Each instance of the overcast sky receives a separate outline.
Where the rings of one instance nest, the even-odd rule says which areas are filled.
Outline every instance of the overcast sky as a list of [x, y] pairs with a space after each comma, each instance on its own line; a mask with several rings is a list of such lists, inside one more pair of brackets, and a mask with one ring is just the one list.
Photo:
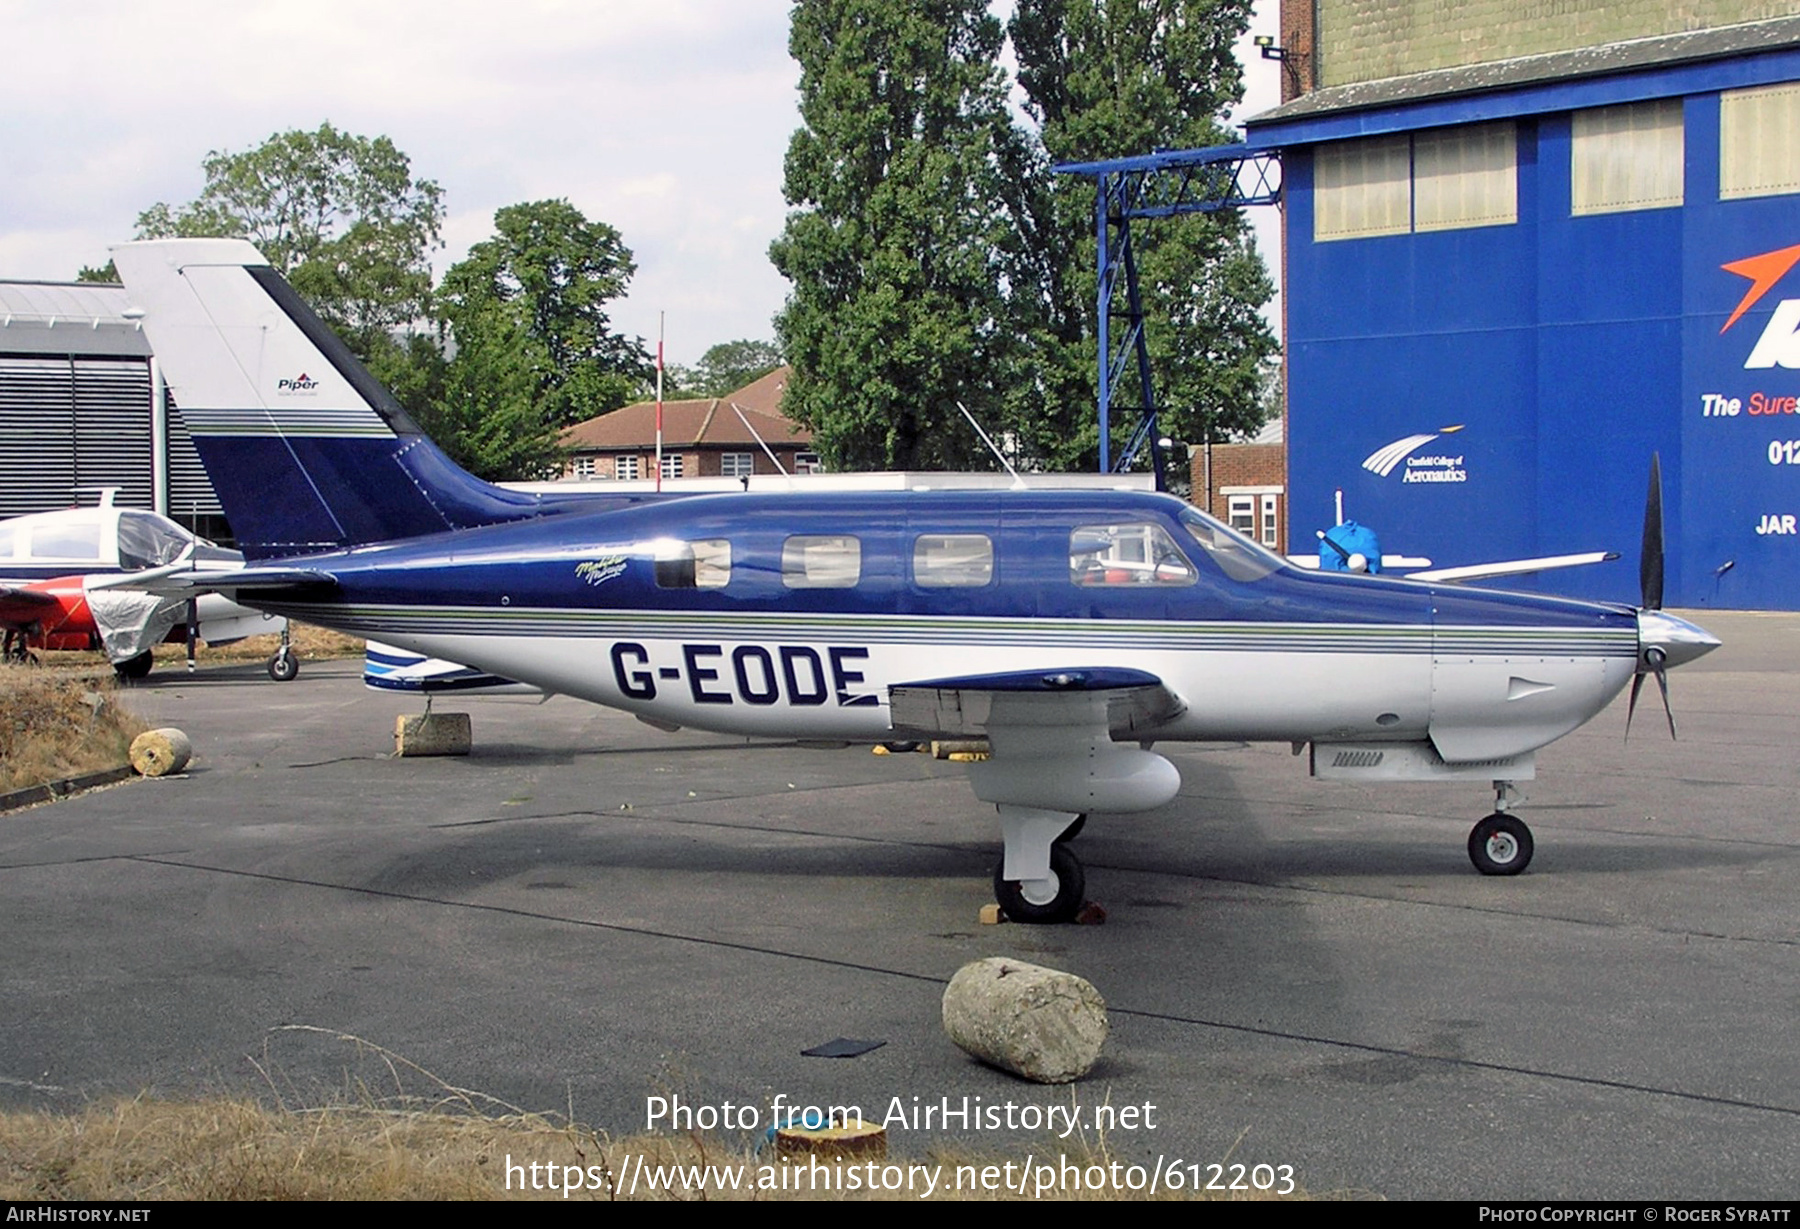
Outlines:
[[[782, 158], [795, 126], [798, 68], [786, 52], [789, 5], [783, 0], [541, 0], [350, 3], [345, 0], [85, 0], [0, 0], [11, 121], [0, 127], [0, 278], [69, 280], [82, 265], [104, 264], [107, 245], [131, 238], [136, 216], [154, 202], [186, 203], [199, 193], [206, 153], [250, 149], [278, 131], [330, 123], [359, 136], [386, 135], [411, 158], [414, 176], [435, 179], [446, 192], [445, 246], [433, 261], [440, 271], [491, 232], [493, 211], [506, 204], [560, 197], [619, 229], [639, 265], [627, 299], [613, 305], [616, 325], [653, 342], [664, 311], [669, 362], [690, 363], [716, 341], [767, 338], [787, 287], [766, 256], [783, 223]], [[1275, 104], [1275, 65], [1256, 58], [1249, 63], [1247, 115]], [[1273, 210], [1258, 210], [1266, 260], [1277, 267]], [[1256, 32], [1276, 33], [1272, 5], [1265, 1]]]

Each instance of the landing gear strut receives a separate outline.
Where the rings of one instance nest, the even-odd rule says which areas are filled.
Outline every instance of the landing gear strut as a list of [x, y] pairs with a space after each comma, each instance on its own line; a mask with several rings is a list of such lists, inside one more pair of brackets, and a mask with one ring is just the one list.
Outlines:
[[272, 680], [279, 682], [291, 681], [299, 674], [299, 661], [291, 647], [289, 627], [284, 626], [281, 635], [280, 646], [267, 663], [267, 670]]
[[1481, 820], [1472, 829], [1468, 843], [1469, 856], [1476, 869], [1485, 875], [1517, 875], [1526, 869], [1533, 857], [1534, 843], [1529, 827], [1508, 811], [1513, 790], [1511, 782], [1495, 781], [1496, 811]]

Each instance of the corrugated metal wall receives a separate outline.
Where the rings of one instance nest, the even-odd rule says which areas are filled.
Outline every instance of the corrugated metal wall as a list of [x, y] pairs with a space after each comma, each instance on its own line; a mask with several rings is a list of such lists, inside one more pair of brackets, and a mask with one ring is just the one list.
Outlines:
[[[0, 518], [94, 502], [95, 488], [119, 487], [119, 504], [152, 508], [152, 386], [148, 359], [74, 356], [0, 356]], [[220, 514], [219, 506], [172, 398], [168, 404], [169, 514], [185, 522]]]

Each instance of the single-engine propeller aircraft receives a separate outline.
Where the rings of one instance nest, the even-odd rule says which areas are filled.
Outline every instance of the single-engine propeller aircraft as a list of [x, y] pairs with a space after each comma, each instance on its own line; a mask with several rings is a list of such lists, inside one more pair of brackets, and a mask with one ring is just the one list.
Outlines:
[[997, 807], [1005, 848], [995, 894], [1013, 919], [1067, 921], [1083, 904], [1084, 872], [1063, 838], [1090, 813], [1131, 813], [1167, 805], [1181, 785], [1176, 767], [1153, 748], [1166, 740], [1269, 740], [1310, 748], [1314, 776], [1358, 780], [1480, 780], [1494, 783], [1496, 811], [1473, 827], [1468, 851], [1483, 873], [1517, 874], [1532, 858], [1530, 830], [1507, 810], [1510, 782], [1533, 777], [1535, 751], [1597, 715], [1624, 686], [1716, 648], [1707, 632], [1660, 611], [1660, 541], [1648, 543], [1643, 608], [1298, 570], [1174, 497], [1134, 491], [961, 491], [584, 499], [520, 494], [482, 483], [451, 463], [247, 242], [171, 239], [123, 245], [113, 255], [247, 558], [244, 569], [193, 579], [256, 606], [632, 713], [654, 725], [812, 740], [986, 737], [992, 758], [969, 767], [975, 796]]
[[[0, 521], [0, 627], [5, 634], [0, 656], [15, 662], [32, 660], [32, 650], [103, 650], [121, 678], [142, 678], [152, 667], [152, 647], [166, 640], [223, 644], [252, 635], [285, 631], [286, 623], [207, 591], [194, 598], [157, 596], [142, 591], [141, 586], [182, 567], [215, 570], [242, 565], [243, 556], [194, 536], [179, 524], [147, 510], [117, 506], [116, 488], [105, 488], [97, 506], [29, 514]], [[268, 663], [271, 676], [283, 682], [296, 676], [299, 664], [285, 644]]]

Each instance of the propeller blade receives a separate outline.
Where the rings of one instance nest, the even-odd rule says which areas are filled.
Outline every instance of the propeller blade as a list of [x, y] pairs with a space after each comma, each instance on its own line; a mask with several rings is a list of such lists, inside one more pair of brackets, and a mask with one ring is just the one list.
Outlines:
[[1633, 676], [1628, 702], [1628, 710], [1625, 737], [1628, 742], [1632, 719], [1644, 678], [1643, 672], [1639, 672]]
[[1664, 588], [1664, 549], [1662, 489], [1659, 454], [1653, 453], [1646, 501], [1640, 563], [1640, 578], [1643, 609], [1661, 610]]
[[[1659, 685], [1672, 740], [1677, 738], [1670, 702], [1665, 668], [1659, 663], [1654, 667], [1654, 673]], [[1636, 676], [1641, 679], [1642, 675]]]

